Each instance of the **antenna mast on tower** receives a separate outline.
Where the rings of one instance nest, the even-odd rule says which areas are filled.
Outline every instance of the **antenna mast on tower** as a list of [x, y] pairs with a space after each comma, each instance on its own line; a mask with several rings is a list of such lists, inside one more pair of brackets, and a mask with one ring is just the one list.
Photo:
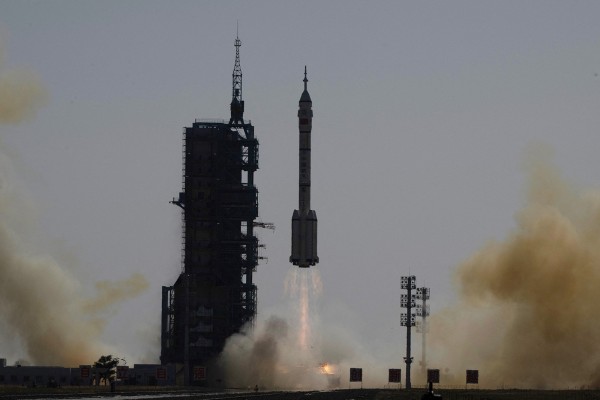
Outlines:
[[232, 75], [232, 90], [231, 113], [230, 124], [243, 124], [244, 102], [242, 98], [242, 74], [239, 50], [241, 45], [241, 41], [239, 38], [239, 31], [236, 35], [236, 38], [234, 46], [236, 47], [236, 54], [234, 67]]

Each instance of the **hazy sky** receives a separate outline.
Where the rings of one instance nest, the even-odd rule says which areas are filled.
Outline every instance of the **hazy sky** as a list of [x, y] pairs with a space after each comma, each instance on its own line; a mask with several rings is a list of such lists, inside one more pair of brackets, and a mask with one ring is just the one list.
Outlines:
[[[600, 2], [594, 1], [238, 1], [0, 1], [0, 39], [3, 50], [1, 70], [26, 69], [35, 72], [47, 91], [46, 104], [27, 122], [0, 126], [3, 151], [11, 156], [25, 198], [36, 205], [36, 233], [27, 238], [39, 253], [56, 258], [90, 288], [99, 279], [125, 279], [136, 272], [144, 273], [151, 285], [145, 293], [113, 310], [104, 338], [140, 361], [159, 352], [147, 339], [158, 339], [162, 285], [172, 285], [180, 272], [180, 210], [168, 202], [181, 190], [182, 130], [197, 118], [228, 118], [237, 20], [239, 24], [245, 117], [252, 121], [260, 146], [260, 168], [254, 177], [259, 190], [259, 219], [276, 224], [276, 231], [259, 231], [268, 263], [262, 261], [256, 273], [259, 318], [268, 318], [286, 299], [282, 285], [289, 268], [291, 214], [297, 206], [297, 109], [306, 64], [314, 113], [312, 137], [312, 205], [319, 217], [319, 265], [323, 281], [322, 314], [365, 340], [365, 347], [403, 354], [404, 340], [399, 325], [399, 276], [415, 273], [418, 286], [430, 286], [432, 313], [457, 298], [452, 276], [457, 265], [490, 240], [502, 239], [515, 227], [514, 216], [524, 202], [525, 181], [524, 162], [528, 146], [544, 143], [554, 148], [556, 165], [565, 177], [587, 187], [600, 187], [600, 23]], [[10, 353], [0, 345], [0, 355]]]

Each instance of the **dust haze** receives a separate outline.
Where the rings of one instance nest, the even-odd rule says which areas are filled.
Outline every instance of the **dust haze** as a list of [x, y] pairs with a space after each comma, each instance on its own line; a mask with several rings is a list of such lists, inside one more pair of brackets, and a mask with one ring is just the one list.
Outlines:
[[[36, 252], [27, 241], [28, 230], [35, 226], [31, 223], [32, 203], [19, 190], [17, 174], [0, 138], [0, 276], [0, 335], [2, 342], [0, 353], [4, 356], [21, 357], [23, 364], [73, 366], [93, 363], [101, 354], [115, 353], [116, 349], [102, 343], [101, 339], [104, 323], [103, 314], [111, 305], [137, 295], [148, 286], [146, 279], [138, 273], [121, 282], [102, 281], [96, 285], [96, 293], [84, 293], [84, 288], [69, 271], [50, 257]], [[2, 50], [0, 47], [0, 131], [3, 125], [21, 123], [34, 116], [36, 111], [44, 104], [48, 96], [35, 73], [24, 70], [4, 70], [2, 63]]]
[[431, 318], [431, 364], [437, 364], [447, 375], [444, 383], [464, 384], [464, 369], [480, 369], [480, 384], [487, 387], [554, 388], [600, 386], [600, 322], [598, 315], [600, 304], [600, 191], [585, 191], [563, 179], [552, 163], [551, 151], [543, 146], [537, 146], [528, 153], [527, 168], [529, 176], [526, 204], [516, 215], [516, 228], [502, 241], [491, 241], [459, 266], [456, 277], [461, 299], [458, 306], [442, 310]]

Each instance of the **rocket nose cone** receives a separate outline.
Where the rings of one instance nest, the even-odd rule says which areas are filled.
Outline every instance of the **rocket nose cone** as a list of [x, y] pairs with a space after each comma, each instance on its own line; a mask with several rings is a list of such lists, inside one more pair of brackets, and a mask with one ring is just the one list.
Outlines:
[[301, 96], [300, 101], [301, 102], [308, 102], [312, 103], [311, 98], [307, 90], [304, 90]]

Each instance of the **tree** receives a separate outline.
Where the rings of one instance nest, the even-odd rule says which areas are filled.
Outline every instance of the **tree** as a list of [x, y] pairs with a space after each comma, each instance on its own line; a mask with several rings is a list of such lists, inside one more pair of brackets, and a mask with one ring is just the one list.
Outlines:
[[93, 364], [97, 374], [96, 383], [98, 386], [102, 380], [106, 386], [107, 382], [112, 382], [115, 380], [116, 368], [122, 361], [126, 365], [126, 360], [110, 355], [103, 355]]

